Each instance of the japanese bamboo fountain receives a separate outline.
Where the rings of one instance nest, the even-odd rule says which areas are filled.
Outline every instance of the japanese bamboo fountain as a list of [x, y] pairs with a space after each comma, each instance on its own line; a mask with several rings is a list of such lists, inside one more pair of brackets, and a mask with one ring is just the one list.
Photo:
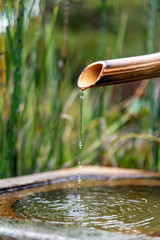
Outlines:
[[[0, 238], [9, 239], [55, 239], [60, 240], [71, 239], [112, 239], [121, 240], [142, 239], [147, 240], [156, 238], [160, 240], [160, 232], [158, 224], [159, 220], [159, 211], [160, 207], [159, 203], [160, 195], [160, 174], [158, 173], [141, 170], [122, 169], [93, 166], [86, 166], [81, 169], [81, 177], [82, 181], [80, 189], [77, 186], [77, 177], [79, 173], [79, 168], [66, 169], [32, 175], [0, 180]], [[86, 67], [81, 74], [78, 80], [78, 87], [83, 91], [88, 88], [104, 86], [158, 77], [160, 76], [160, 53], [156, 53], [149, 55], [118, 59], [113, 60], [99, 61], [91, 64]], [[100, 207], [103, 203], [103, 207], [100, 213]]]

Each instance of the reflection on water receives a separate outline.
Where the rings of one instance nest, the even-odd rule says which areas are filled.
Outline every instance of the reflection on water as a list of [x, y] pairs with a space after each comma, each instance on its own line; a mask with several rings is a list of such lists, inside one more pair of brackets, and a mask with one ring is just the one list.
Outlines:
[[111, 231], [140, 234], [141, 233], [151, 235], [153, 234], [160, 235], [160, 192], [160, 187], [132, 187], [124, 186], [122, 187], [105, 187], [83, 188], [79, 189], [80, 200], [77, 197], [77, 189], [58, 190], [31, 195], [16, 202], [13, 206], [13, 210], [22, 217], [30, 219], [34, 221], [44, 222], [56, 225], [72, 226], [76, 227], [78, 226], [91, 229], [99, 229]]

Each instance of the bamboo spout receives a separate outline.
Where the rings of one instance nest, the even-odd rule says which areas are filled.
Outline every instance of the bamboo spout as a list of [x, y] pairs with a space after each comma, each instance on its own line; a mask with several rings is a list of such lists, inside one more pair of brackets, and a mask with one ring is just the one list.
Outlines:
[[160, 53], [154, 53], [154, 54], [125, 58], [110, 60], [99, 61], [91, 64], [86, 67], [79, 76], [77, 84], [80, 89], [84, 90], [88, 88], [105, 86], [110, 85], [121, 83], [129, 82], [153, 78], [160, 77]]

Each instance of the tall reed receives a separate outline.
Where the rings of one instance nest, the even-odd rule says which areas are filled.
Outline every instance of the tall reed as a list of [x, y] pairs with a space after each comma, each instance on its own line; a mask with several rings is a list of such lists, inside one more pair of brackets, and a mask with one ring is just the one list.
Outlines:
[[[59, 8], [59, 6], [55, 5], [53, 9], [52, 18], [51, 24], [50, 25], [49, 34], [46, 39], [45, 51], [44, 62], [42, 65], [43, 67], [42, 71], [42, 75], [40, 78], [40, 84], [42, 84], [42, 90], [45, 85], [45, 84], [50, 85], [49, 81], [45, 83], [47, 80], [45, 77], [48, 70], [48, 72], [52, 69], [51, 73], [51, 77], [54, 82], [54, 89], [51, 104], [51, 111], [44, 121], [44, 128], [43, 132], [37, 139], [32, 158], [32, 171], [36, 171], [35, 170], [37, 166], [37, 162], [38, 156], [44, 143], [46, 137], [47, 135], [50, 139], [51, 143], [51, 148], [49, 152], [49, 154], [46, 158], [45, 166], [47, 165], [50, 158], [50, 155], [52, 155], [54, 150], [55, 145], [55, 139], [54, 141], [56, 126], [57, 128], [57, 119], [59, 119], [59, 102], [60, 98], [59, 93], [59, 75], [57, 67], [57, 61], [55, 53], [53, 37], [54, 37], [56, 20]], [[38, 105], [40, 106], [41, 104], [41, 95], [43, 95], [43, 91], [40, 90], [38, 93], [39, 94], [41, 93]], [[39, 117], [34, 118], [38, 120]], [[37, 123], [34, 125], [37, 126]], [[38, 113], [39, 115], [40, 117], [40, 113]], [[53, 127], [50, 126], [53, 125]]]
[[100, 43], [98, 57], [99, 60], [103, 60], [104, 59], [106, 55], [107, 39], [107, 0], [101, 0], [100, 10], [101, 16], [101, 20], [100, 37]]
[[3, 2], [4, 1], [0, 0], [0, 18], [1, 22], [0, 35], [0, 54], [1, 58], [0, 63], [0, 71], [1, 85], [3, 94], [4, 108], [4, 116], [7, 121], [9, 117], [9, 107], [8, 92], [6, 86], [6, 70], [7, 72], [6, 65], [6, 55], [5, 38], [5, 33], [4, 18], [5, 16], [4, 11]]
[[[7, 85], [7, 77], [6, 58], [6, 50], [5, 39], [6, 41], [5, 34], [5, 16], [3, 2], [4, 1], [0, 0], [0, 20], [1, 24], [0, 29], [0, 92], [2, 97], [0, 103], [1, 101], [1, 109], [2, 113], [0, 117], [0, 123], [1, 127], [0, 136], [1, 134], [0, 141], [0, 150], [1, 154], [0, 159], [0, 168], [2, 171], [2, 161], [4, 152], [3, 150], [5, 146], [6, 141], [6, 137], [1, 137], [5, 135], [6, 127], [5, 122], [8, 121], [9, 115], [9, 103]], [[2, 175], [1, 171], [0, 174], [1, 175]]]
[[[17, 151], [17, 138], [18, 130], [17, 125], [19, 117], [20, 111], [19, 107], [21, 96], [21, 89], [22, 71], [23, 71], [22, 66], [22, 62], [23, 40], [23, 34], [24, 12], [24, 0], [19, 0], [19, 7], [17, 21], [17, 27], [15, 37], [14, 54], [13, 58], [14, 64], [13, 87], [13, 91], [11, 99], [11, 105], [10, 116], [8, 122], [8, 128], [6, 134], [7, 134], [6, 153], [3, 161], [4, 175], [7, 171], [8, 176], [12, 176], [17, 175], [17, 158], [18, 160]], [[6, 169], [7, 166], [7, 170]]]

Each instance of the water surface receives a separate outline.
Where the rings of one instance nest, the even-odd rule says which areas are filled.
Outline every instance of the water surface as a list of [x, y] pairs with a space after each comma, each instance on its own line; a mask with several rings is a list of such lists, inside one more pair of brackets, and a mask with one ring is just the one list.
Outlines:
[[[121, 186], [112, 187], [104, 186], [102, 187], [98, 187], [74, 189], [59, 190], [46, 192], [42, 192], [25, 197], [15, 203], [12, 207], [15, 212], [22, 217], [27, 218], [33, 221], [43, 222], [54, 225], [63, 226], [81, 227], [81, 228], [105, 230], [115, 232], [128, 233], [143, 234], [147, 235], [160, 236], [160, 187], [125, 186]], [[77, 191], [81, 197], [77, 200]]]

